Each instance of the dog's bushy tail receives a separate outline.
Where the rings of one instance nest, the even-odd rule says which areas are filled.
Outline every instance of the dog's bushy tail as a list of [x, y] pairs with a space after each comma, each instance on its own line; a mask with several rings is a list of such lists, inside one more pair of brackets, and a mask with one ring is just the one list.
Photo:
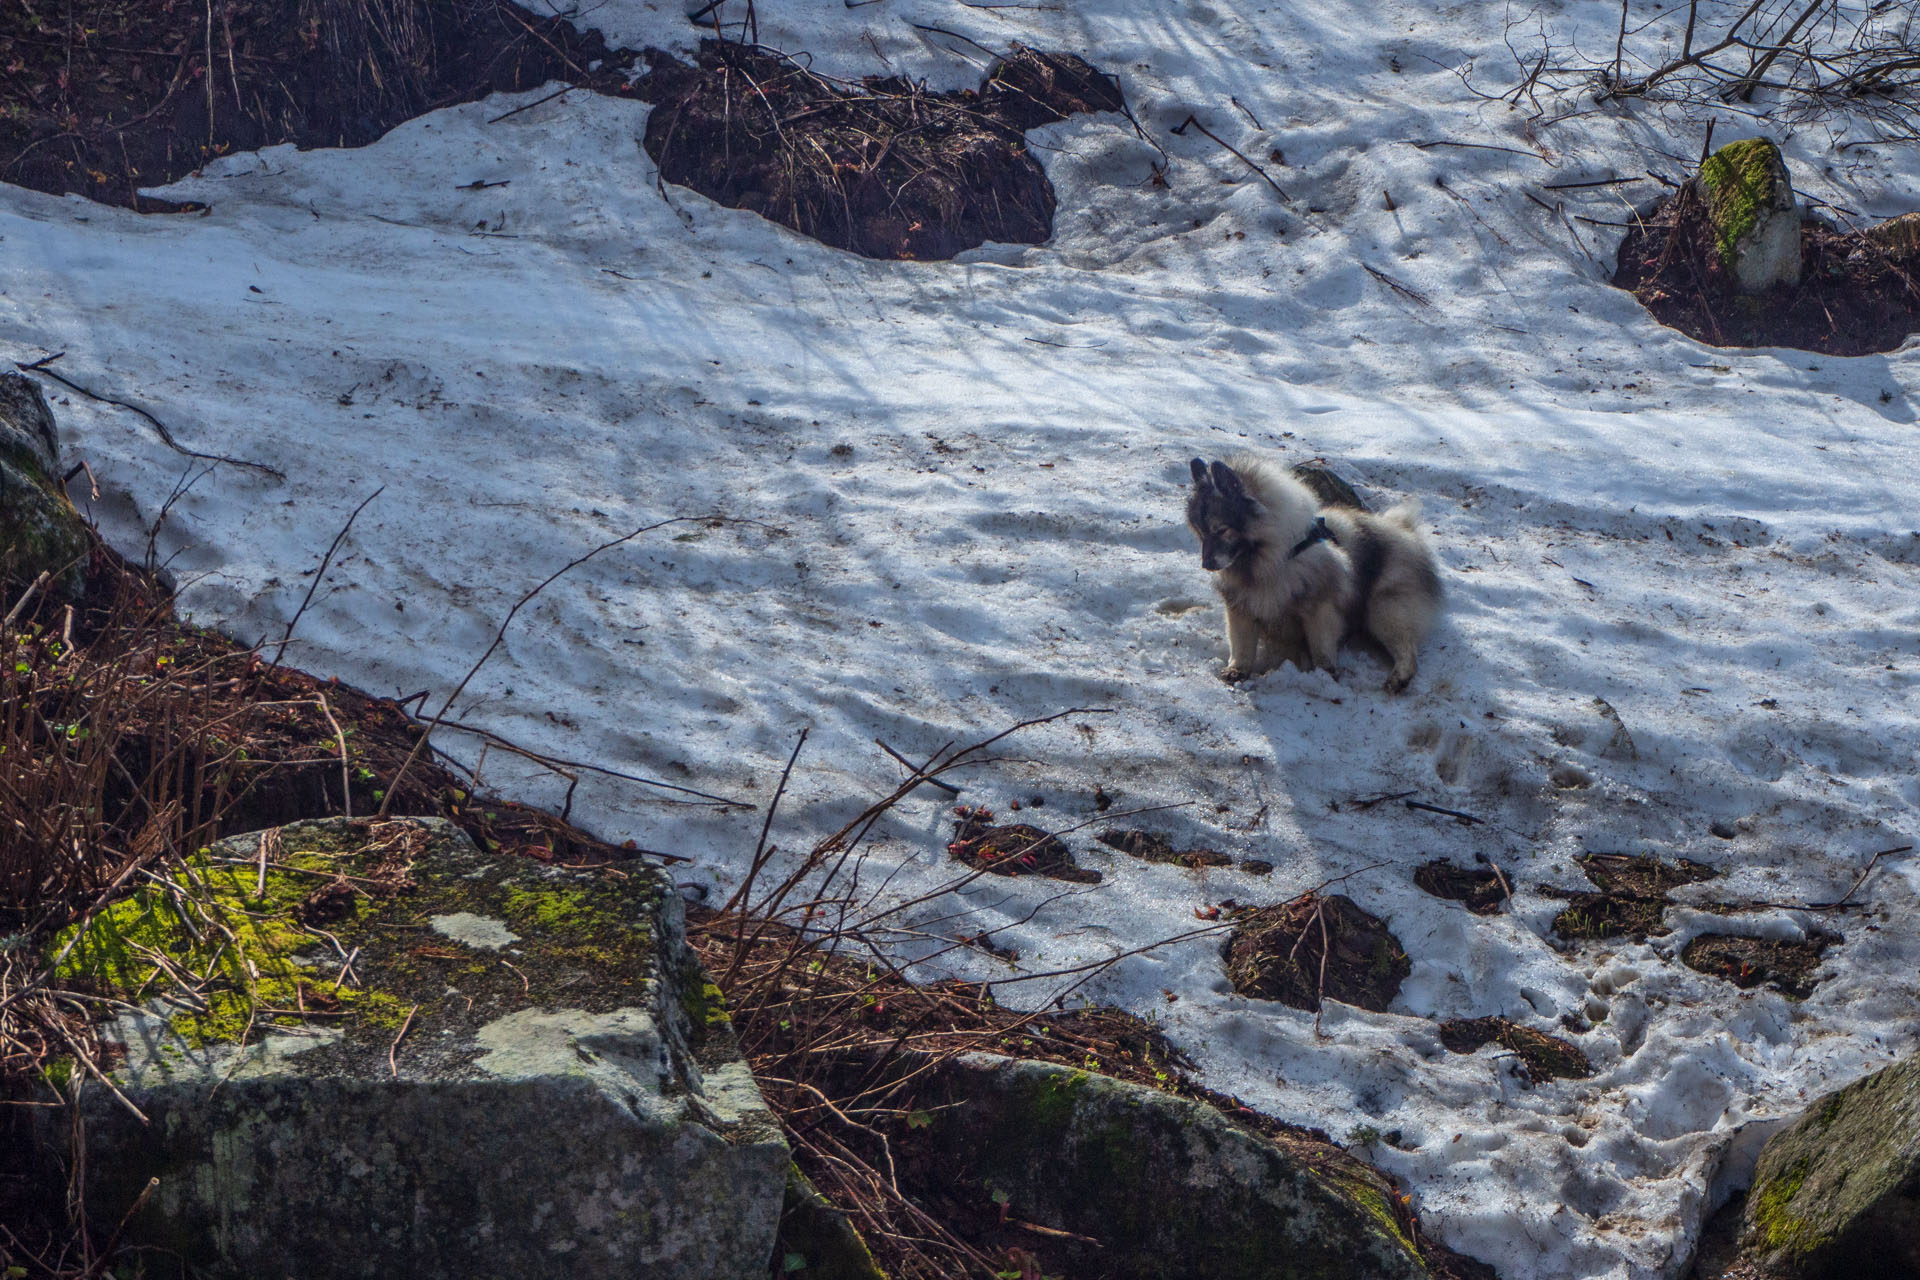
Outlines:
[[1395, 505], [1384, 513], [1380, 518], [1384, 521], [1397, 525], [1413, 533], [1419, 534], [1418, 520], [1421, 514], [1421, 504], [1418, 498], [1408, 498]]

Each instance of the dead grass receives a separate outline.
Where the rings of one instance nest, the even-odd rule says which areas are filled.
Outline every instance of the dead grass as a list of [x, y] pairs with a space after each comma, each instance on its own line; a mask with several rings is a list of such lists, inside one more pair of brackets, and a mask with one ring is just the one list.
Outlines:
[[172, 182], [221, 155], [290, 141], [304, 147], [367, 145], [404, 120], [435, 108], [559, 80], [607, 89], [622, 84], [622, 59], [596, 35], [579, 33], [563, 17], [541, 16], [506, 0], [12, 0], [0, 6], [0, 179], [56, 194], [73, 193], [150, 212], [173, 207], [138, 196], [138, 188]]
[[1023, 131], [1080, 112], [1126, 110], [1118, 84], [1076, 56], [1015, 47], [993, 65], [977, 91], [936, 92], [899, 76], [873, 76], [854, 82], [814, 72], [806, 62], [756, 45], [718, 38], [703, 41], [690, 64], [649, 49], [649, 72], [634, 91], [655, 105], [643, 141], [665, 181], [691, 188], [723, 205], [750, 210], [838, 248], [882, 259], [946, 259], [986, 241], [1039, 244], [1050, 236], [1056, 198], [1043, 169], [1027, 146]]

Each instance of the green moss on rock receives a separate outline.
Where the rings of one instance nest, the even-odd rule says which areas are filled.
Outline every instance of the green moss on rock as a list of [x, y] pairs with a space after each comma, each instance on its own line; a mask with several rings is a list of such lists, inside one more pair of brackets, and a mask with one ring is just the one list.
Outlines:
[[1741, 1253], [1760, 1273], [1783, 1280], [1853, 1280], [1866, 1275], [1920, 1275], [1920, 1214], [1913, 1208], [1920, 1185], [1920, 1058], [1911, 1058], [1820, 1099], [1794, 1124], [1773, 1137], [1762, 1152], [1743, 1215]]
[[[147, 885], [51, 944], [64, 980], [138, 1004], [166, 996], [165, 1019], [187, 1049], [258, 1040], [275, 1030], [304, 1025], [341, 1032], [342, 1044], [326, 1052], [383, 1061], [395, 1035], [405, 1025], [442, 1032], [469, 1030], [505, 1008], [546, 1001], [602, 1013], [634, 1002], [663, 972], [651, 916], [663, 899], [657, 875], [642, 868], [600, 877], [553, 871], [529, 860], [487, 859], [454, 828], [436, 821], [410, 820], [381, 824], [334, 819], [282, 827], [261, 877], [258, 835], [236, 837], [199, 852], [165, 883]], [[522, 939], [509, 954], [473, 946], [435, 931], [431, 920], [463, 914], [507, 921]], [[344, 916], [310, 928], [300, 918], [315, 890], [343, 884], [359, 888]], [[193, 975], [195, 992], [183, 993], [167, 971]], [[695, 965], [680, 987], [708, 982]]]
[[1705, 203], [1719, 261], [1744, 293], [1755, 293], [1777, 282], [1793, 283], [1800, 279], [1799, 219], [1789, 176], [1776, 144], [1760, 137], [1728, 144], [1702, 162], [1696, 184]]
[[1731, 269], [1738, 240], [1752, 233], [1761, 212], [1772, 200], [1778, 154], [1776, 146], [1765, 139], [1752, 139], [1729, 144], [1707, 158], [1700, 167], [1700, 179], [1705, 192], [1716, 235], [1716, 246], [1724, 263]]
[[1807, 1220], [1793, 1214], [1788, 1207], [1807, 1179], [1808, 1161], [1800, 1158], [1789, 1170], [1750, 1196], [1748, 1212], [1765, 1250], [1775, 1254], [1784, 1252], [1792, 1256], [1805, 1256], [1824, 1243], [1826, 1237]]
[[[86, 933], [60, 940], [64, 978], [134, 1004], [102, 1033], [122, 1048], [111, 1076], [144, 1123], [104, 1090], [82, 1090], [86, 1204], [102, 1219], [125, 1224], [124, 1241], [214, 1280], [280, 1274], [296, 1258], [308, 1280], [351, 1280], [368, 1275], [546, 1275], [613, 1280], [640, 1274], [671, 1280], [757, 1274], [772, 1250], [789, 1152], [730, 1036], [709, 1035], [694, 1059], [688, 1004], [725, 1021], [685, 943], [679, 901], [658, 871], [637, 862], [589, 871], [481, 854], [458, 828], [436, 819], [306, 822], [218, 843], [185, 862], [172, 882], [150, 885], [103, 910]], [[64, 1151], [74, 1122], [50, 1108], [30, 1113], [43, 1146]]]

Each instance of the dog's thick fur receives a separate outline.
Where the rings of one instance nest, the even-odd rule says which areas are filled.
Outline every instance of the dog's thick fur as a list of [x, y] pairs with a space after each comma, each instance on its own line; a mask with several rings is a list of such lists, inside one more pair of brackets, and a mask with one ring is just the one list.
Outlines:
[[1221, 678], [1237, 682], [1291, 660], [1298, 668], [1334, 670], [1337, 651], [1348, 639], [1373, 639], [1393, 663], [1386, 687], [1391, 694], [1403, 690], [1417, 672], [1416, 651], [1439, 609], [1442, 592], [1435, 559], [1415, 525], [1419, 507], [1410, 501], [1379, 516], [1355, 509], [1321, 506], [1311, 491], [1278, 462], [1244, 454], [1226, 462], [1192, 459], [1193, 488], [1186, 515], [1201, 542], [1202, 559], [1225, 603], [1229, 663]]

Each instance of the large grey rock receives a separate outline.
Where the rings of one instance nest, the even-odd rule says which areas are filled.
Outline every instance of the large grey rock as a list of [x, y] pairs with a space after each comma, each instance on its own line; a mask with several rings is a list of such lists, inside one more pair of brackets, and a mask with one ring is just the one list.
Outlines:
[[1920, 1058], [1914, 1056], [1814, 1102], [1798, 1121], [1773, 1137], [1762, 1151], [1744, 1210], [1740, 1251], [1755, 1276], [1781, 1280], [1864, 1280], [1868, 1277], [1920, 1276]]
[[[350, 1278], [746, 1280], [766, 1275], [790, 1162], [787, 1148], [734, 1044], [716, 994], [685, 946], [680, 899], [657, 873], [634, 863], [609, 872], [568, 871], [479, 853], [459, 829], [438, 820], [296, 823], [266, 837], [266, 892], [258, 893], [261, 836], [230, 838], [193, 861], [225, 928], [189, 930], [157, 888], [113, 908], [65, 962], [68, 974], [109, 990], [132, 991], [151, 971], [142, 948], [167, 951], [181, 967], [215, 972], [198, 1008], [162, 1004], [120, 1019], [108, 1034], [127, 1049], [111, 1078], [148, 1124], [96, 1086], [83, 1090], [87, 1202], [96, 1222], [119, 1222], [150, 1178], [159, 1180], [126, 1239], [168, 1250], [205, 1276], [346, 1280]], [[47, 1112], [48, 1139], [64, 1133], [64, 1121]], [[340, 885], [372, 890], [352, 899]]]
[[[929, 1163], [954, 1199], [996, 1205], [1009, 1218], [1042, 1226], [1070, 1275], [1078, 1265], [1121, 1280], [1160, 1280], [1171, 1275], [1233, 1280], [1425, 1280], [1434, 1274], [1432, 1248], [1416, 1240], [1389, 1184], [1371, 1168], [1322, 1141], [1286, 1135], [1261, 1136], [1236, 1125], [1212, 1105], [1055, 1064], [976, 1054], [936, 1065], [915, 1126], [892, 1140], [897, 1160]], [[1090, 1242], [1081, 1258], [1060, 1231]]]
[[54, 419], [36, 383], [17, 372], [0, 373], [0, 586], [19, 587], [46, 570], [60, 576], [62, 588], [72, 593], [80, 584], [88, 550], [85, 524], [66, 497], [58, 481], [58, 446]]
[[1801, 274], [1800, 217], [1788, 172], [1776, 144], [1764, 138], [1729, 143], [1702, 162], [1695, 185], [1705, 204], [1722, 265], [1730, 272], [1742, 293], [1759, 293], [1778, 284], [1797, 284]]

